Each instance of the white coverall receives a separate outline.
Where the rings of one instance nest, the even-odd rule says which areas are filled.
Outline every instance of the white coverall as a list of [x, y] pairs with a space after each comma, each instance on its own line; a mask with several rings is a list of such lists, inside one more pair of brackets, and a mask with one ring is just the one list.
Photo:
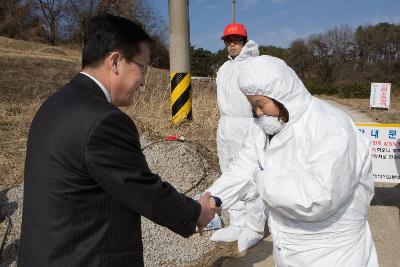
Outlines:
[[[216, 80], [217, 86], [217, 98], [220, 116], [217, 133], [217, 148], [220, 168], [223, 173], [226, 170], [235, 157], [235, 156], [240, 149], [246, 137], [250, 125], [255, 123], [251, 110], [251, 106], [241, 91], [238, 86], [238, 64], [250, 57], [259, 56], [258, 46], [254, 41], [249, 40], [242, 49], [239, 55], [233, 59], [229, 55], [229, 60], [224, 63], [218, 71]], [[229, 209], [230, 221], [230, 226], [237, 226], [237, 234], [245, 227], [246, 221], [252, 218], [247, 216], [247, 210], [251, 209], [255, 212], [260, 213], [254, 206], [255, 201], [249, 201], [247, 204], [239, 201]], [[215, 241], [230, 241], [237, 240], [239, 236], [230, 232], [222, 234], [225, 229], [216, 232], [211, 239]], [[247, 241], [241, 240], [239, 247], [240, 251], [245, 249], [254, 244], [247, 244]]]
[[367, 212], [374, 190], [369, 144], [367, 140], [354, 126], [350, 118], [343, 112], [311, 96], [293, 70], [281, 60], [270, 56], [261, 56], [247, 61], [241, 67], [239, 82], [240, 88], [245, 95], [263, 95], [275, 99], [284, 105], [289, 113], [289, 121], [282, 130], [271, 139], [269, 145], [265, 147], [265, 134], [260, 127], [253, 126], [245, 143], [236, 160], [209, 189], [212, 194], [221, 197], [224, 208], [228, 208], [238, 201], [245, 201], [259, 195], [269, 208], [268, 222], [274, 243], [273, 250], [276, 267], [294, 266], [299, 267], [375, 267], [379, 266], [373, 241], [367, 219]]

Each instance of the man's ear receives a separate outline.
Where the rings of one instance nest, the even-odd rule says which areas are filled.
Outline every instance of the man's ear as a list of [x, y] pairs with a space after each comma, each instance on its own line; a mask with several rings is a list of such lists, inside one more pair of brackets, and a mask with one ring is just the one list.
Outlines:
[[119, 70], [119, 65], [122, 58], [120, 54], [121, 53], [116, 52], [112, 52], [106, 59], [108, 67], [111, 70], [116, 74], [118, 74]]

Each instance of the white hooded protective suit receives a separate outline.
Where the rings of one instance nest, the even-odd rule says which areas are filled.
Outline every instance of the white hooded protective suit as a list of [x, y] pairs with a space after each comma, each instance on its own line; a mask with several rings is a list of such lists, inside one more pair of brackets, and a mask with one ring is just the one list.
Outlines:
[[242, 49], [239, 55], [232, 59], [230, 55], [228, 60], [218, 70], [216, 81], [217, 85], [217, 98], [220, 115], [220, 118], [217, 131], [217, 147], [220, 167], [222, 172], [227, 169], [227, 168], [241, 147], [247, 134], [248, 129], [250, 124], [254, 123], [254, 119], [251, 111], [251, 107], [247, 99], [240, 90], [238, 84], [238, 76], [239, 72], [238, 65], [250, 57], [254, 57], [259, 55], [258, 46], [254, 41], [249, 40]]
[[[216, 80], [217, 86], [217, 98], [220, 116], [217, 133], [217, 149], [221, 171], [224, 172], [233, 160], [240, 149], [247, 135], [247, 132], [251, 124], [254, 124], [254, 120], [249, 102], [240, 90], [238, 86], [238, 64], [250, 57], [259, 56], [258, 46], [254, 41], [249, 40], [242, 49], [239, 55], [233, 59], [230, 55], [229, 60], [224, 63], [218, 71]], [[251, 209], [252, 212], [261, 213], [254, 207], [255, 199], [246, 204], [239, 201], [229, 209], [230, 221], [231, 226], [241, 227], [239, 228], [230, 227], [229, 229], [223, 229], [215, 233], [211, 239], [215, 241], [233, 241], [238, 239], [243, 227], [245, 226], [247, 220], [251, 220], [252, 216], [247, 216], [247, 210]], [[261, 240], [261, 236], [256, 233], [258, 240], [249, 241], [242, 239], [239, 243], [239, 250], [244, 250]]]
[[[245, 201], [259, 195], [267, 205], [269, 210], [269, 225], [274, 244], [274, 259], [278, 267], [294, 266], [299, 267], [374, 267], [378, 266], [377, 256], [367, 220], [367, 211], [374, 192], [369, 144], [353, 125], [351, 119], [343, 112], [311, 96], [293, 70], [281, 60], [270, 56], [262, 56], [250, 59], [241, 65], [240, 88], [245, 95], [264, 95], [281, 102], [289, 112], [289, 121], [281, 131], [273, 137], [266, 147], [266, 135], [261, 128], [253, 126], [243, 148], [239, 153], [237, 159], [229, 168], [212, 186], [209, 191], [223, 200], [223, 208], [228, 208], [237, 201]], [[218, 189], [223, 187], [230, 189], [224, 191]]]

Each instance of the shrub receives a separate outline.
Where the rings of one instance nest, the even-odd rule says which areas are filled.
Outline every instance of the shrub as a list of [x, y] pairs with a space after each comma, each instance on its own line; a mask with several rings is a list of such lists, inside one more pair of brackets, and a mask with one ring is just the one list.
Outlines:
[[311, 82], [307, 83], [306, 82], [306, 87], [312, 95], [334, 95], [338, 93], [338, 91], [336, 87], [331, 84], [326, 83], [322, 83]]
[[344, 98], [369, 98], [370, 96], [370, 83], [362, 82], [355, 82], [357, 83], [353, 83], [345, 84], [339, 87], [338, 92], [338, 96]]

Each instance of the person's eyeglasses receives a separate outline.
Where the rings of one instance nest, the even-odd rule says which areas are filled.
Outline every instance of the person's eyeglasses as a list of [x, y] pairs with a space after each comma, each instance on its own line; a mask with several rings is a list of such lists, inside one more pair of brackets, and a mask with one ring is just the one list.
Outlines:
[[228, 38], [230, 39], [225, 39], [224, 41], [225, 45], [230, 45], [232, 43], [236, 45], [236, 44], [240, 44], [243, 43], [243, 39], [241, 38], [232, 38], [234, 39]]
[[137, 65], [141, 69], [143, 74], [146, 75], [147, 71], [148, 71], [149, 67], [148, 65], [144, 65], [138, 62], [131, 58], [131, 59], [124, 58], [129, 62], [132, 62]]
[[[128, 57], [123, 54], [124, 53], [119, 52], [120, 56], [120, 59], [125, 59], [126, 61], [126, 62], [130, 63], [132, 62], [138, 66], [141, 70], [144, 75], [146, 75], [147, 71], [148, 71], [149, 67], [148, 65], [144, 65], [138, 62], [132, 58], [129, 59]], [[107, 55], [107, 56], [111, 54], [113, 52], [109, 52]]]

